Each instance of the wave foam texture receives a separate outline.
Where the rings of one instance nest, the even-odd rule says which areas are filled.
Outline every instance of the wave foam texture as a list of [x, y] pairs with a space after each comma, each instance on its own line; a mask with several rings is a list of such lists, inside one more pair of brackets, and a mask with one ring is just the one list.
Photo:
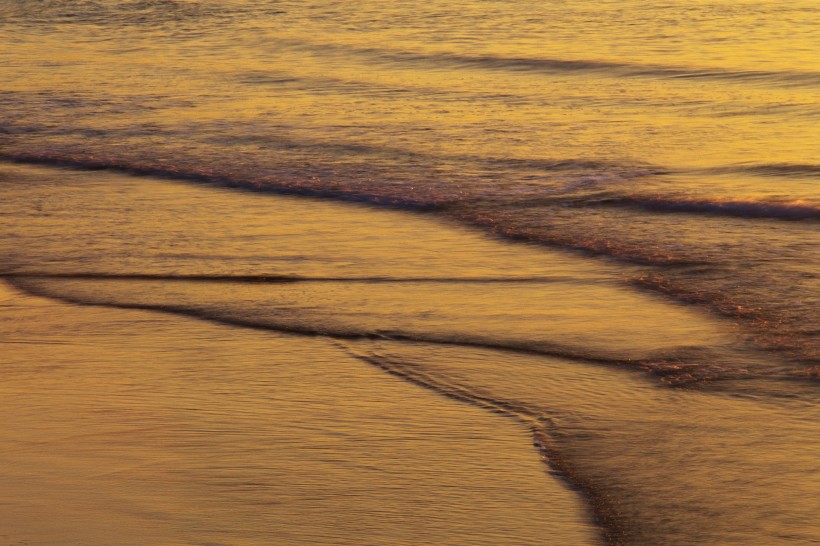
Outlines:
[[[789, 222], [773, 232], [768, 225], [753, 222], [760, 218], [778, 220], [816, 220], [817, 206], [800, 202], [745, 201], [618, 194], [614, 188], [623, 182], [593, 180], [591, 189], [582, 183], [589, 175], [575, 170], [561, 174], [564, 186], [574, 178], [576, 196], [543, 196], [547, 191], [558, 191], [559, 181], [550, 189], [540, 185], [498, 186], [485, 184], [470, 187], [440, 184], [434, 179], [409, 186], [405, 180], [385, 178], [348, 181], [349, 174], [336, 170], [337, 180], [326, 176], [306, 177], [285, 172], [259, 173], [243, 165], [193, 169], [183, 159], [177, 167], [164, 162], [137, 161], [51, 153], [35, 154], [6, 154], [4, 158], [26, 163], [69, 166], [82, 169], [113, 169], [138, 174], [183, 179], [251, 190], [325, 197], [399, 207], [434, 210], [463, 222], [484, 227], [506, 237], [575, 249], [654, 269], [645, 273], [675, 279], [676, 290], [663, 292], [682, 301], [706, 305], [722, 313], [729, 307], [764, 310], [765, 320], [755, 320], [755, 331], [766, 336], [761, 346], [786, 348], [801, 358], [816, 359], [812, 332], [818, 329], [811, 292], [816, 272], [811, 272], [817, 250], [812, 248], [813, 222]], [[732, 301], [731, 306], [691, 295], [722, 294], [721, 300]], [[751, 315], [728, 313], [732, 318], [749, 322]], [[599, 184], [609, 184], [612, 189], [601, 195]], [[629, 209], [645, 209], [652, 214], [637, 213]]]

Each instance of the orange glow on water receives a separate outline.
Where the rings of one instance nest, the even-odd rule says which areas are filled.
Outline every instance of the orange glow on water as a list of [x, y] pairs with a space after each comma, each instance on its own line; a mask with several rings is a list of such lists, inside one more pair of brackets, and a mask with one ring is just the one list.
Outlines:
[[653, 4], [635, 0], [582, 2], [436, 0], [430, 3], [282, 1], [0, 2], [0, 374], [0, 406], [9, 417], [0, 434], [0, 535], [15, 543], [73, 544], [272, 543], [478, 544], [521, 543], [767, 543], [818, 540], [818, 444], [816, 312], [820, 61], [816, 1], [706, 0]]

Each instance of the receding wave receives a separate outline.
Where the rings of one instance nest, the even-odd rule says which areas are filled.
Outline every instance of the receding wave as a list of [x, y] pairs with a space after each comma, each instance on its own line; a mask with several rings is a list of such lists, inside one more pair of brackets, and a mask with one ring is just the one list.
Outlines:
[[517, 340], [447, 332], [420, 332], [397, 330], [369, 330], [345, 325], [320, 323], [314, 324], [292, 319], [271, 317], [262, 318], [215, 307], [168, 303], [148, 303], [101, 299], [92, 299], [67, 293], [59, 289], [45, 286], [37, 282], [37, 277], [6, 275], [5, 280], [18, 289], [33, 295], [55, 299], [74, 304], [161, 312], [185, 316], [240, 327], [311, 337], [319, 336], [339, 340], [367, 340], [421, 343], [445, 346], [459, 346], [562, 358], [573, 361], [638, 370], [654, 376], [667, 385], [679, 385], [744, 377], [750, 374], [748, 370], [722, 363], [727, 360], [710, 350], [706, 356], [691, 348], [672, 349], [639, 358], [624, 357], [604, 351], [599, 351], [542, 340]]
[[[668, 244], [659, 244], [650, 237], [623, 235], [613, 230], [604, 214], [613, 213], [618, 224], [646, 219], [630, 213], [629, 208], [651, 209], [669, 213], [682, 212], [707, 216], [741, 216], [790, 220], [817, 220], [818, 206], [800, 202], [776, 203], [757, 201], [644, 197], [569, 191], [562, 196], [531, 198], [551, 193], [541, 185], [494, 186], [487, 198], [469, 188], [462, 193], [441, 191], [439, 185], [408, 187], [407, 183], [385, 184], [335, 184], [327, 181], [266, 174], [215, 167], [211, 168], [177, 167], [157, 162], [67, 155], [26, 153], [0, 155], [0, 159], [33, 164], [60, 166], [78, 169], [109, 169], [136, 174], [193, 181], [254, 191], [321, 197], [392, 207], [434, 211], [468, 225], [479, 227], [506, 238], [583, 251], [595, 255], [611, 257], [621, 262], [660, 268], [712, 267], [722, 260], [721, 255], [676, 244], [671, 238]], [[781, 322], [783, 306], [766, 297], [746, 297], [739, 294], [725, 305], [690, 297], [690, 292], [701, 293], [713, 284], [698, 276], [690, 277], [690, 290], [661, 290], [665, 295], [677, 300], [705, 306], [754, 326], [759, 320], [746, 312], [749, 302], [755, 302], [777, 315], [767, 324], [778, 325], [777, 334], [758, 336], [765, 348], [787, 353], [801, 360], [812, 360], [816, 354], [798, 325], [812, 322], [806, 318]], [[261, 275], [256, 279], [224, 279], [223, 282], [295, 282], [301, 279], [272, 278]], [[734, 303], [744, 308], [743, 314], [731, 310]], [[573, 172], [567, 178], [579, 180], [585, 177]], [[730, 287], [729, 281], [718, 281], [715, 286]], [[668, 215], [660, 214], [648, 220], [662, 220]], [[374, 278], [363, 279], [359, 282], [383, 282]], [[653, 373], [660, 373], [661, 366], [653, 365]], [[430, 282], [452, 282], [447, 280], [426, 279]], [[486, 279], [476, 279], [471, 282], [493, 282]], [[535, 204], [536, 209], [520, 210]], [[203, 277], [202, 281], [216, 279]]]
[[800, 367], [791, 371], [789, 375], [814, 379], [820, 378], [820, 356], [813, 344], [814, 336], [805, 337], [791, 334], [787, 331], [780, 331], [779, 327], [784, 321], [777, 313], [763, 307], [742, 303], [724, 291], [710, 291], [684, 285], [662, 274], [643, 274], [630, 281], [634, 286], [664, 294], [682, 302], [705, 306], [725, 316], [741, 320], [755, 332], [751, 341], [760, 348], [784, 354], [800, 364]]
[[142, 176], [193, 181], [246, 190], [312, 197], [324, 197], [350, 201], [369, 202], [375, 204], [415, 209], [431, 209], [445, 204], [450, 200], [432, 195], [415, 197], [406, 194], [374, 195], [341, 186], [314, 184], [300, 178], [286, 179], [285, 177], [273, 179], [267, 177], [263, 180], [214, 169], [177, 168], [157, 163], [82, 156], [57, 155], [36, 153], [17, 153], [15, 154], [0, 154], [0, 160], [16, 163], [60, 167], [92, 171], [109, 170]]
[[[245, 176], [229, 170], [181, 168], [145, 161], [77, 155], [46, 153], [0, 153], [0, 160], [18, 163], [60, 167], [82, 170], [112, 170], [137, 175], [191, 181], [247, 190], [292, 195], [328, 198], [386, 206], [419, 210], [439, 210], [462, 222], [491, 230], [510, 239], [530, 241], [613, 256], [624, 261], [650, 265], [688, 265], [702, 263], [689, 257], [672, 256], [636, 246], [614, 247], [611, 242], [592, 238], [579, 239], [556, 231], [532, 233], [499, 223], [495, 217], [487, 214], [482, 205], [483, 195], [464, 194], [455, 198], [452, 194], [433, 191], [408, 192], [406, 185], [396, 189], [385, 186], [379, 188], [335, 185], [300, 179]], [[520, 187], [506, 188], [495, 187], [489, 197], [492, 210], [505, 204], [517, 207], [526, 207], [548, 203], [557, 206], [588, 206], [590, 202], [583, 199], [574, 204], [570, 200], [553, 197], [536, 199], [529, 197], [522, 199], [527, 190], [519, 191]], [[573, 160], [542, 163], [541, 167], [566, 168], [577, 165]], [[502, 197], [514, 194], [514, 199], [506, 204]], [[539, 185], [535, 191], [542, 195], [547, 191]], [[648, 173], [634, 173], [630, 176], [642, 176]], [[479, 211], [474, 210], [474, 205], [479, 205]]]
[[[405, 186], [394, 190], [388, 187], [374, 188], [315, 183], [301, 179], [244, 176], [228, 170], [182, 168], [144, 161], [89, 156], [45, 153], [0, 153], [0, 160], [18, 163], [59, 167], [83, 170], [111, 170], [136, 175], [198, 182], [246, 190], [370, 203], [375, 205], [422, 210], [439, 210], [460, 221], [490, 230], [512, 240], [524, 240], [611, 256], [627, 262], [649, 265], [697, 265], [703, 263], [690, 257], [676, 256], [633, 245], [615, 245], [610, 241], [593, 238], [578, 238], [555, 230], [534, 232], [518, 229], [489, 215], [483, 206], [483, 195], [461, 195], [454, 199], [451, 194], [428, 191], [409, 193]], [[523, 198], [528, 191], [515, 188], [494, 188], [489, 204], [493, 210], [499, 207], [528, 207], [548, 204], [557, 207], [585, 207], [596, 203], [587, 199], [576, 200], [559, 197]], [[569, 168], [571, 161], [559, 162], [553, 168]], [[536, 191], [543, 196], [547, 189], [539, 186]], [[510, 193], [514, 194], [513, 200], [503, 200]], [[633, 174], [641, 177], [647, 173]]]
[[363, 354], [345, 347], [351, 355], [387, 373], [424, 388], [432, 390], [440, 395], [506, 416], [518, 421], [529, 428], [533, 439], [533, 444], [540, 452], [543, 462], [569, 482], [589, 499], [592, 512], [603, 533], [606, 544], [619, 544], [617, 537], [625, 536], [626, 526], [615, 503], [598, 489], [593, 482], [583, 477], [571, 460], [564, 456], [554, 441], [553, 420], [543, 409], [523, 401], [490, 396], [484, 393], [461, 386], [440, 381], [408, 362], [373, 354]]
[[[24, 152], [20, 153], [0, 153], [0, 160], [16, 163], [60, 167], [84, 170], [111, 170], [130, 174], [201, 182], [235, 188], [284, 194], [330, 198], [409, 208], [428, 209], [449, 205], [455, 201], [481, 197], [478, 187], [471, 188], [474, 195], [462, 193], [454, 200], [452, 192], [416, 191], [415, 187], [383, 185], [379, 188], [360, 188], [356, 184], [320, 183], [307, 177], [291, 174], [260, 177], [253, 173], [240, 173], [230, 169], [182, 167], [147, 160], [100, 157], [82, 154]], [[578, 180], [570, 184], [564, 181], [558, 190], [565, 191], [641, 177], [663, 174], [666, 170], [650, 165], [631, 165], [583, 159], [535, 159], [462, 157], [448, 158], [481, 165], [487, 168], [517, 169], [578, 175]], [[534, 192], [549, 193], [549, 187], [538, 184], [534, 189], [526, 185], [496, 187], [491, 198], [498, 199], [499, 193], [517, 196]], [[324, 144], [304, 144], [308, 146], [321, 146], [346, 150], [344, 145]], [[380, 152], [395, 153], [397, 150], [380, 150], [367, 147], [369, 153]]]

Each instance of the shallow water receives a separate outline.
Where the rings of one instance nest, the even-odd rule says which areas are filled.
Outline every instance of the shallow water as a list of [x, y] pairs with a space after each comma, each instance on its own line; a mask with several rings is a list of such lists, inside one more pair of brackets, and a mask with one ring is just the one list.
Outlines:
[[[789, 363], [759, 354], [747, 333], [730, 320], [633, 288], [619, 267], [528, 244], [513, 244], [429, 215], [297, 197], [261, 195], [171, 181], [35, 167], [6, 168], [0, 210], [8, 291], [3, 322], [8, 412], [20, 418], [5, 429], [9, 451], [7, 496], [27, 492], [8, 514], [18, 537], [48, 543], [84, 535], [74, 523], [73, 510], [84, 509], [83, 526], [116, 540], [118, 529], [128, 529], [125, 543], [218, 541], [257, 543], [275, 538], [300, 543], [358, 542], [371, 543], [570, 543], [593, 542], [737, 543], [807, 541], [816, 535], [817, 411], [812, 384], [799, 381]], [[484, 427], [478, 406], [502, 432], [482, 432], [477, 444], [461, 411]], [[20, 522], [49, 514], [55, 525], [37, 531]], [[527, 476], [541, 456], [554, 475]], [[352, 427], [349, 443], [334, 443], [338, 428]], [[43, 481], [68, 499], [56, 506]], [[161, 500], [144, 489], [145, 481], [163, 489]], [[385, 441], [378, 451], [359, 436]], [[321, 445], [318, 463], [303, 457]], [[334, 518], [316, 519], [316, 511], [333, 513]]]
[[128, 170], [208, 180], [231, 185], [421, 207], [443, 207], [445, 214], [510, 235], [647, 265], [641, 282], [679, 300], [694, 301], [751, 323], [763, 347], [779, 350], [811, 367], [816, 365], [818, 175], [820, 163], [817, 153], [820, 73], [815, 2], [690, 2], [657, 6], [636, 2], [599, 2], [575, 6], [523, 0], [503, 3], [437, 1], [420, 10], [408, 3], [360, 2], [355, 10], [336, 2], [180, 2], [176, 1], [0, 2], [0, 36], [6, 46], [0, 56], [4, 87], [0, 100], [0, 145], [6, 160]]
[[[339, 353], [353, 374], [394, 375], [397, 400], [425, 409], [404, 418], [437, 422], [438, 403], [541, 446], [494, 447], [490, 451], [548, 462], [561, 480], [542, 476], [552, 524], [512, 516], [509, 497], [488, 498], [481, 509], [497, 516], [460, 513], [456, 498], [468, 505], [477, 494], [469, 489], [440, 498], [442, 511], [430, 535], [407, 513], [367, 526], [374, 542], [533, 542], [540, 532], [626, 543], [798, 543], [817, 541], [818, 7], [812, 2], [698, 1], [650, 6], [634, 1], [577, 4], [440, 0], [420, 6], [405, 2], [0, 1], [0, 271], [16, 304], [5, 309], [4, 336], [38, 330], [38, 345], [8, 343], [14, 367], [44, 360], [79, 362], [115, 341], [136, 354], [165, 335], [163, 358], [174, 363], [193, 350], [209, 367], [226, 365], [225, 338], [286, 340], [288, 362]], [[170, 493], [163, 529], [133, 540], [261, 542], [280, 532], [296, 541], [361, 542], [366, 534], [339, 502], [327, 505], [336, 521], [309, 520], [290, 504], [315, 496], [297, 484], [260, 494], [289, 499], [231, 522], [232, 501], [214, 504], [214, 529], [195, 528], [174, 519], [209, 491]], [[92, 388], [104, 366], [118, 368], [129, 360], [120, 354], [79, 375], [90, 414], [80, 413], [64, 428], [115, 426], [98, 418], [108, 405]], [[15, 398], [29, 426], [51, 428], [47, 398]], [[251, 354], [236, 369], [261, 413], [266, 399], [252, 371], [263, 365]], [[92, 503], [87, 522], [103, 526], [105, 505], [76, 496], [71, 511]], [[264, 449], [258, 475], [294, 464]], [[381, 389], [358, 375], [333, 396], [357, 398], [349, 389]], [[63, 320], [25, 319], [30, 307], [51, 306]], [[51, 389], [51, 383], [8, 383], [8, 393]], [[96, 341], [67, 349], [63, 328]], [[476, 482], [496, 489], [506, 472], [483, 474]], [[521, 515], [540, 510], [544, 499], [527, 495]], [[149, 392], [162, 382], [140, 375], [134, 387]], [[38, 474], [31, 466], [8, 473], [9, 480]], [[167, 327], [139, 332], [140, 321], [160, 321]], [[42, 487], [37, 511], [55, 509]], [[424, 458], [429, 446], [408, 448], [407, 458]], [[37, 540], [69, 535], [58, 524]], [[118, 326], [115, 332], [93, 324], [101, 315]], [[445, 466], [414, 495], [454, 470]], [[161, 421], [164, 402], [144, 402]], [[142, 453], [138, 437], [120, 452]], [[265, 517], [252, 534], [244, 518]], [[394, 426], [376, 419], [361, 430]], [[118, 503], [143, 494], [126, 488]]]
[[457, 544], [533, 543], [542, 540], [576, 544], [593, 543], [597, 533], [585, 518], [581, 499], [546, 474], [526, 429], [503, 418], [440, 397], [362, 364], [323, 339], [298, 340], [271, 333], [234, 329], [150, 313], [69, 306], [3, 289], [0, 319], [4, 357], [1, 405], [8, 418], [3, 427], [0, 537], [9, 544], [264, 544], [276, 543]]

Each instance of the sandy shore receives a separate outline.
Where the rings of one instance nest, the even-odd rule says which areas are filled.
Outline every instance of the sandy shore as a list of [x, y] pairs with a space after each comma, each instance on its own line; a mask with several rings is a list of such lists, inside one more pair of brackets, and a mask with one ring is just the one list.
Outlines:
[[595, 538], [580, 498], [546, 473], [528, 431], [509, 419], [437, 395], [368, 366], [327, 341], [244, 330], [155, 313], [75, 306], [24, 295], [3, 285], [0, 292], [0, 325], [3, 353], [0, 411], [7, 416], [2, 427], [0, 465], [0, 541], [10, 544], [290, 544], [323, 543], [392, 544], [445, 543], [449, 544], [538, 543], [588, 544]]
[[687, 544], [805, 543], [816, 535], [817, 409], [797, 396], [810, 387], [749, 376], [671, 387], [693, 362], [708, 373], [712, 366], [754, 361], [731, 322], [641, 291], [624, 281], [629, 267], [500, 239], [427, 215], [348, 204], [237, 191], [112, 173], [11, 166], [0, 171], [0, 250], [4, 277], [0, 298], [0, 409], [7, 417], [0, 432], [0, 540], [13, 544], [580, 544], [600, 542]]

